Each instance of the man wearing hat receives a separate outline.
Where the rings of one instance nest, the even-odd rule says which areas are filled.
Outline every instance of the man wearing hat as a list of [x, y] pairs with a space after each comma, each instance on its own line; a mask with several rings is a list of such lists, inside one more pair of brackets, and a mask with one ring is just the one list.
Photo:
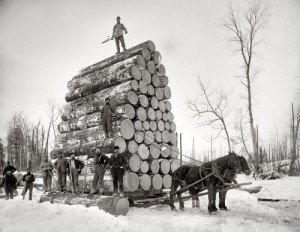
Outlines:
[[66, 173], [67, 175], [66, 169], [67, 163], [68, 163], [66, 159], [63, 155], [64, 154], [60, 153], [58, 158], [54, 163], [55, 168], [56, 168], [58, 175], [58, 179], [59, 191], [64, 192], [66, 189]]
[[9, 161], [7, 161], [7, 165], [4, 169], [3, 171], [3, 175], [4, 177], [7, 171], [11, 171], [11, 173], [14, 173], [17, 169], [9, 163], [11, 162]]
[[79, 174], [80, 174], [82, 169], [84, 166], [83, 162], [82, 162], [79, 160], [75, 159], [75, 154], [73, 154], [72, 153], [71, 158], [67, 164], [66, 169], [68, 173], [69, 171], [70, 176], [70, 180], [72, 188], [75, 192], [75, 193], [79, 193], [79, 187], [78, 182]]
[[35, 176], [31, 173], [30, 168], [27, 168], [27, 173], [23, 176], [22, 180], [27, 182], [26, 183], [22, 194], [23, 195], [23, 199], [24, 201], [27, 190], [29, 190], [29, 200], [32, 200], [32, 193], [33, 187], [33, 183], [35, 180]]
[[110, 99], [108, 98], [105, 99], [105, 104], [102, 108], [101, 111], [102, 127], [104, 131], [106, 139], [113, 136], [112, 123], [112, 116], [115, 111], [115, 110], [110, 104]]
[[114, 152], [111, 157], [106, 167], [106, 169], [110, 167], [111, 169], [111, 173], [113, 180], [114, 195], [117, 195], [118, 193], [118, 189], [119, 187], [119, 192], [121, 197], [125, 196], [124, 195], [123, 179], [124, 171], [124, 167], [127, 163], [125, 158], [123, 154], [119, 153], [119, 147], [117, 146], [114, 147]]
[[96, 151], [96, 155], [94, 160], [95, 162], [94, 166], [94, 170], [93, 185], [90, 194], [94, 194], [99, 187], [99, 194], [103, 194], [104, 190], [104, 180], [103, 182], [105, 171], [105, 167], [109, 161], [109, 159], [105, 154], [101, 153], [100, 148], [97, 148]]
[[42, 173], [43, 182], [44, 188], [44, 193], [49, 192], [51, 191], [52, 179], [52, 172], [54, 168], [54, 167], [51, 161], [49, 161], [47, 156], [48, 155], [44, 156], [44, 160], [42, 161], [40, 166]]
[[5, 194], [5, 198], [6, 200], [13, 199], [13, 195], [14, 191], [17, 187], [17, 180], [15, 176], [14, 176], [10, 170], [7, 170], [5, 174], [4, 182]]
[[120, 53], [120, 47], [119, 43], [121, 42], [121, 44], [123, 48], [124, 52], [126, 49], [123, 35], [123, 31], [124, 31], [126, 35], [128, 32], [124, 25], [120, 23], [121, 18], [118, 16], [116, 20], [117, 20], [117, 24], [114, 26], [113, 30], [112, 37], [111, 39], [115, 38], [116, 45], [117, 49], [117, 53], [116, 54]]

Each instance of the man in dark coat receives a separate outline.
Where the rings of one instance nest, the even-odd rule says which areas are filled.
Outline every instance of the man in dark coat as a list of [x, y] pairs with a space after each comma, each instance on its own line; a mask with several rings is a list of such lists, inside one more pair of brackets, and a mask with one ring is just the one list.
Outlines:
[[117, 146], [114, 147], [114, 152], [110, 158], [110, 159], [106, 167], [107, 168], [111, 167], [111, 172], [113, 180], [114, 194], [115, 195], [119, 194], [118, 193], [118, 187], [119, 189], [120, 196], [124, 196], [124, 189], [123, 182], [124, 168], [127, 164], [126, 160], [123, 154], [119, 153], [119, 147]]
[[54, 167], [51, 161], [48, 161], [48, 157], [46, 156], [44, 156], [44, 160], [41, 163], [40, 167], [41, 167], [43, 181], [44, 189], [44, 193], [49, 192], [51, 191], [52, 177], [53, 176], [52, 172], [54, 168]]
[[16, 184], [17, 184], [17, 180], [15, 176], [14, 176], [10, 170], [7, 170], [5, 176], [4, 181], [4, 185], [6, 197], [5, 198], [6, 200], [13, 199], [13, 195], [14, 191], [17, 187]]
[[123, 30], [124, 31], [126, 35], [128, 32], [124, 25], [120, 23], [121, 18], [118, 16], [116, 20], [117, 20], [117, 24], [114, 26], [113, 30], [112, 37], [111, 39], [115, 38], [116, 45], [117, 49], [117, 53], [116, 54], [120, 53], [120, 47], [119, 43], [121, 42], [122, 47], [125, 52], [126, 50], [123, 34]]
[[73, 154], [72, 153], [71, 158], [67, 164], [66, 169], [70, 176], [69, 175], [71, 185], [73, 191], [74, 189], [75, 193], [79, 193], [79, 188], [78, 181], [79, 175], [81, 172], [81, 171], [84, 166], [83, 162], [82, 162], [79, 160], [75, 159], [75, 154]]
[[14, 166], [10, 165], [10, 161], [7, 161], [7, 165], [4, 169], [3, 171], [3, 175], [4, 177], [7, 171], [11, 171], [11, 173], [13, 173], [17, 170]]
[[109, 159], [105, 154], [101, 153], [100, 149], [98, 147], [96, 150], [95, 162], [94, 166], [94, 170], [93, 185], [90, 194], [94, 194], [100, 187], [99, 192], [101, 194], [103, 194], [104, 190], [104, 181], [105, 167], [109, 161]]
[[54, 166], [56, 169], [58, 173], [58, 186], [60, 191], [62, 192], [66, 191], [66, 178], [67, 170], [66, 172], [67, 163], [68, 163], [66, 158], [64, 157], [62, 153], [60, 155], [59, 153], [59, 158], [54, 162]]
[[102, 127], [104, 131], [106, 139], [107, 138], [110, 138], [108, 137], [113, 136], [112, 123], [112, 116], [115, 110], [114, 109], [110, 104], [110, 99], [108, 98], [105, 99], [105, 104], [102, 108], [101, 111]]
[[26, 182], [22, 195], [23, 195], [23, 199], [24, 201], [27, 190], [29, 190], [29, 200], [32, 200], [32, 193], [33, 187], [33, 183], [35, 180], [35, 176], [31, 173], [30, 168], [27, 168], [27, 173], [23, 176], [22, 180]]

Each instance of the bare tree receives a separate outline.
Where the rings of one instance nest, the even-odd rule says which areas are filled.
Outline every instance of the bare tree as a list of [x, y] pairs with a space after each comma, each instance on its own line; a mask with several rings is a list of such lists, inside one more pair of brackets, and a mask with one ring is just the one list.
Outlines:
[[300, 107], [298, 107], [297, 111], [295, 114], [293, 103], [292, 106], [292, 112], [291, 129], [291, 139], [292, 137], [291, 146], [291, 158], [289, 172], [292, 175], [294, 171], [294, 164], [297, 157], [296, 150], [298, 135], [299, 131], [300, 119]]
[[259, 167], [259, 158], [257, 142], [256, 131], [254, 126], [253, 109], [253, 83], [258, 73], [258, 69], [254, 67], [254, 57], [257, 53], [257, 48], [263, 41], [262, 37], [262, 33], [265, 29], [268, 23], [269, 16], [268, 9], [268, 5], [261, 5], [259, 1], [255, 0], [248, 2], [247, 8], [242, 12], [238, 10], [233, 8], [231, 4], [229, 5], [228, 10], [228, 14], [223, 25], [230, 33], [232, 36], [229, 40], [237, 46], [236, 53], [240, 55], [242, 59], [241, 75], [239, 75], [240, 80], [243, 86], [245, 86], [247, 90], [247, 96], [249, 119], [250, 128], [252, 140], [252, 144], [255, 161], [254, 165], [257, 171]]
[[205, 86], [199, 77], [200, 91], [199, 95], [202, 100], [198, 103], [198, 99], [192, 100], [188, 99], [187, 104], [190, 110], [194, 113], [193, 118], [197, 117], [201, 121], [196, 125], [201, 126], [210, 126], [218, 131], [218, 137], [223, 130], [226, 135], [228, 146], [229, 151], [231, 151], [231, 147], [230, 138], [227, 125], [225, 120], [233, 109], [229, 109], [229, 101], [228, 99], [229, 95], [224, 92], [222, 88], [211, 90], [209, 90], [208, 86]]
[[47, 114], [49, 118], [51, 123], [54, 136], [54, 140], [56, 143], [57, 134], [56, 125], [56, 121], [58, 120], [62, 113], [62, 108], [56, 103], [55, 99], [49, 99], [48, 101], [48, 105]]

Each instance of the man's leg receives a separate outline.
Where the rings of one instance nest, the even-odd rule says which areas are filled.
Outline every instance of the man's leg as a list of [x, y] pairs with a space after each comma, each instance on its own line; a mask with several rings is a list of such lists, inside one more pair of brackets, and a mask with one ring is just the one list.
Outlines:
[[115, 168], [111, 168], [111, 173], [113, 180], [113, 182], [114, 194], [118, 192], [118, 180], [117, 175], [116, 171], [117, 172]]
[[91, 194], [95, 193], [96, 189], [97, 190], [99, 178], [99, 173], [100, 175], [99, 170], [100, 172], [99, 167], [101, 165], [97, 164], [96, 164], [94, 168], [94, 175], [93, 179], [92, 186]]
[[61, 187], [62, 191], [65, 191], [66, 189], [66, 174], [67, 173], [63, 172], [61, 174]]
[[74, 183], [74, 188], [76, 193], [80, 192], [79, 191], [79, 187], [78, 180], [79, 176], [78, 171], [79, 170], [75, 169], [73, 171], [73, 176], [72, 176]]
[[109, 137], [113, 137], [112, 121], [112, 116], [111, 116], [107, 118], [107, 127], [108, 135]]
[[100, 188], [99, 191], [100, 194], [103, 194], [104, 190], [104, 179], [105, 169], [102, 167], [100, 167], [100, 170], [99, 183]]
[[28, 185], [29, 185], [26, 181], [26, 184], [23, 191], [22, 196], [23, 194], [23, 201], [25, 198], [25, 196], [29, 187]]
[[58, 186], [58, 191], [62, 191], [62, 173], [60, 172], [58, 172], [58, 177], [57, 181], [58, 185], [57, 188]]
[[48, 173], [47, 176], [47, 191], [50, 192], [51, 192], [52, 182], [52, 177], [50, 173]]
[[120, 46], [119, 45], [120, 39], [119, 38], [121, 37], [116, 37], [115, 40], [117, 49], [117, 53], [116, 54], [120, 53]]
[[32, 195], [33, 187], [33, 183], [30, 183], [28, 187], [29, 191], [29, 200], [32, 200]]
[[123, 50], [126, 51], [125, 43], [123, 35], [119, 37], [120, 39]]
[[107, 120], [108, 119], [104, 118], [102, 120], [102, 127], [105, 134], [105, 137], [108, 138], [109, 137], [108, 132], [107, 124]]
[[43, 186], [45, 193], [47, 190], [47, 176], [43, 176]]
[[5, 200], [9, 200], [9, 195], [10, 191], [9, 193], [9, 187], [5, 187]]
[[15, 187], [11, 186], [9, 188], [10, 194], [9, 192], [10, 196], [10, 199], [13, 199], [14, 188]]
[[124, 192], [123, 181], [123, 169], [119, 168], [118, 167], [117, 171], [119, 188], [119, 190], [122, 194]]

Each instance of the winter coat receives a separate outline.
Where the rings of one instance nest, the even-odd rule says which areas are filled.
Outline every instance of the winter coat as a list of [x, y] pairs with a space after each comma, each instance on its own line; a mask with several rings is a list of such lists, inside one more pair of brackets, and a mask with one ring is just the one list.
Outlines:
[[9, 165], [5, 167], [3, 171], [3, 175], [4, 177], [7, 171], [11, 171], [11, 173], [14, 173], [17, 169], [13, 166]]
[[12, 175], [6, 175], [4, 179], [4, 185], [5, 189], [9, 189], [13, 188], [15, 189], [17, 188], [16, 183], [17, 185], [17, 180], [15, 176], [11, 174]]
[[119, 153], [121, 154], [118, 154], [118, 156], [115, 154], [112, 155], [107, 165], [107, 167], [115, 168], [119, 168], [122, 167], [127, 164], [127, 163], [123, 154]]
[[114, 112], [114, 108], [109, 104], [108, 105], [106, 104], [102, 107], [101, 112], [101, 116], [102, 120], [104, 119], [111, 118]]
[[68, 163], [67, 159], [63, 157], [64, 158], [59, 158], [54, 162], [54, 166], [60, 174], [61, 173], [66, 173], [66, 168]]
[[31, 173], [28, 174], [27, 172], [25, 175], [24, 174], [22, 180], [25, 181], [27, 182], [25, 183], [33, 183], [35, 180], [35, 176]]
[[95, 158], [95, 165], [99, 164], [103, 167], [105, 167], [109, 161], [110, 160], [109, 157], [108, 157], [104, 154], [97, 154]]
[[42, 177], [47, 177], [47, 172], [52, 172], [52, 171], [54, 167], [51, 161], [42, 161], [41, 165], [40, 166], [42, 173]]
[[[75, 166], [77, 170], [78, 168], [78, 172], [80, 175], [82, 168], [83, 170], [84, 165], [83, 162], [79, 161], [81, 160], [74, 159], [75, 163]], [[71, 165], [71, 158], [67, 163], [66, 168], [67, 172], [69, 172]]]
[[114, 26], [113, 31], [113, 36], [120, 35], [124, 34], [123, 33], [123, 29], [127, 34], [127, 29], [125, 27], [122, 23], [118, 23]]

